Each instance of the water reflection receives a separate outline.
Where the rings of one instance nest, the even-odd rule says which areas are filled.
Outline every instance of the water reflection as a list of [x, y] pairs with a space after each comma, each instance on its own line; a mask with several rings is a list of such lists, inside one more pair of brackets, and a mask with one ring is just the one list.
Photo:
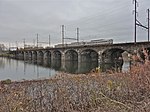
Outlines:
[[[25, 60], [27, 61], [21, 60], [17, 60], [4, 58], [0, 58], [0, 80], [7, 79], [17, 80], [26, 79], [30, 79], [28, 80], [35, 79], [44, 78], [48, 78], [53, 75], [55, 75], [57, 71], [64, 71], [70, 73], [86, 73], [91, 71], [92, 69], [97, 67], [100, 66], [103, 71], [105, 71], [112, 70], [113, 68], [111, 64], [105, 64], [99, 65], [97, 61], [90, 61], [79, 63], [76, 61], [70, 61], [62, 62], [59, 60], [52, 60], [54, 61], [46, 60], [37, 61], [35, 60]], [[127, 64], [125, 63], [122, 68], [127, 70], [128, 67], [125, 65], [128, 65], [128, 62]]]
[[100, 66], [102, 72], [115, 71], [116, 69], [116, 68], [113, 63], [101, 63]]
[[3, 69], [5, 66], [5, 64], [3, 60], [0, 60], [0, 69]]
[[79, 67], [79, 68], [80, 73], [85, 73], [89, 72], [93, 69], [97, 67], [98, 67], [98, 62], [96, 61], [90, 61], [86, 62], [82, 62]]
[[[13, 80], [20, 80], [24, 79], [29, 80], [45, 78], [49, 78], [51, 76], [57, 74], [54, 72], [56, 72], [55, 70], [50, 68], [51, 67], [47, 67], [43, 66], [44, 64], [41, 60], [40, 62], [34, 61], [24, 61], [11, 59], [5, 58], [0, 58], [0, 66], [4, 66], [0, 68], [0, 80], [10, 79]], [[47, 64], [46, 66], [48, 66]]]
[[60, 62], [56, 61], [55, 63], [52, 63], [52, 66], [56, 65], [54, 66], [55, 70], [64, 71], [66, 72], [75, 74], [80, 73], [86, 73], [90, 71], [94, 68], [98, 67], [98, 63], [94, 61], [92, 62], [84, 62], [80, 63], [77, 61], [70, 61]]
[[55, 69], [56, 71], [60, 71], [61, 69], [61, 61], [59, 60], [54, 60], [52, 61], [51, 62], [51, 68]]
[[107, 72], [111, 71], [116, 72], [122, 72], [130, 70], [129, 69], [129, 65], [130, 67], [129, 62], [124, 62], [123, 65], [121, 65], [114, 63], [101, 63], [100, 66], [102, 72]]
[[56, 71], [62, 71], [70, 73], [76, 73], [74, 74], [79, 73], [86, 73], [90, 71], [94, 68], [98, 67], [98, 63], [97, 61], [93, 61], [87, 62], [78, 63], [78, 61], [66, 61], [62, 62], [59, 60], [54, 60], [52, 61], [48, 60], [50, 61], [44, 60], [36, 62], [33, 63], [36, 64], [43, 67], [43, 66], [46, 67], [54, 69]]
[[78, 73], [78, 61], [66, 61], [65, 63], [64, 61], [65, 67], [65, 71], [69, 72], [70, 73]]

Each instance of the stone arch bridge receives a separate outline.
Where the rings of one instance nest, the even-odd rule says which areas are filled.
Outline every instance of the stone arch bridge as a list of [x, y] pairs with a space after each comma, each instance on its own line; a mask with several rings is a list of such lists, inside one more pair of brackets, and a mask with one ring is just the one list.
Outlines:
[[125, 51], [129, 53], [130, 54], [132, 54], [143, 49], [144, 48], [150, 50], [150, 42], [137, 42], [136, 44], [134, 43], [122, 43], [116, 44], [98, 45], [93, 45], [75, 46], [69, 47], [51, 48], [39, 48], [25, 49], [14, 51], [11, 53], [15, 54], [15, 58], [27, 60], [31, 59], [32, 60], [53, 60], [62, 60], [60, 61], [72, 60], [80, 62], [89, 61], [95, 61], [109, 63], [115, 63], [116, 60], [120, 60], [121, 64], [123, 64], [123, 62], [122, 53]]

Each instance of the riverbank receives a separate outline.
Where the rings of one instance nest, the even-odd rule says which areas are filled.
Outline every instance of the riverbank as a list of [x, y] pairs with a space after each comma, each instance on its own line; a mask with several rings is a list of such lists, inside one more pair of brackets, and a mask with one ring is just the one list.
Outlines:
[[0, 57], [12, 57], [12, 55], [7, 52], [1, 52], [0, 55]]
[[69, 112], [123, 112], [149, 112], [150, 110], [150, 69], [149, 64], [140, 65], [142, 64], [132, 67], [131, 72], [121, 73], [117, 73], [102, 75], [99, 73], [95, 73], [72, 75], [65, 73], [60, 73], [50, 79], [40, 80], [25, 81], [15, 82], [7, 81], [9, 82], [1, 82], [0, 87], [0, 98], [1, 96], [0, 105], [0, 112], [31, 112], [35, 111], [37, 112], [41, 111], [42, 112], [60, 112], [64, 111]]

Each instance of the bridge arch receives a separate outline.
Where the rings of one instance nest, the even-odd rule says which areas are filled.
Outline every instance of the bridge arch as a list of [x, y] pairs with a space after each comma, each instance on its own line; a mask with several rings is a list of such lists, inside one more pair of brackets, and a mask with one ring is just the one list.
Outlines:
[[44, 54], [44, 60], [50, 60], [51, 58], [51, 52], [49, 51], [45, 51]]
[[28, 51], [28, 55], [29, 59], [32, 59], [32, 51]]
[[43, 60], [44, 56], [44, 52], [42, 51], [38, 51], [38, 54], [37, 55], [39, 60]]
[[84, 50], [80, 53], [81, 57], [81, 62], [88, 61], [98, 61], [98, 56], [99, 58], [98, 54], [99, 53], [92, 49], [86, 49]]
[[62, 53], [60, 53], [62, 52], [58, 50], [54, 50], [52, 53], [52, 60], [61, 60]]
[[22, 51], [21, 50], [18, 54], [18, 59], [24, 60], [22, 59], [24, 59], [24, 52]]
[[118, 48], [113, 48], [109, 49], [105, 49], [107, 50], [103, 51], [102, 56], [106, 58], [108, 57], [111, 59], [114, 57], [110, 57], [108, 56], [113, 56], [111, 55], [115, 56], [113, 55], [116, 54], [116, 57], [121, 56], [121, 55], [125, 50]]
[[74, 61], [78, 61], [78, 53], [74, 50], [70, 49], [72, 50], [67, 50], [65, 53], [65, 60]]
[[28, 60], [29, 58], [29, 56], [28, 51], [25, 51], [24, 54], [24, 60]]
[[32, 51], [32, 58], [33, 60], [37, 60], [37, 51]]
[[123, 58], [122, 53], [126, 51], [126, 50], [119, 48], [113, 48], [105, 50], [102, 54], [102, 62], [111, 66], [108, 68], [112, 68], [118, 71], [118, 70], [121, 71], [122, 69], [123, 64], [124, 62]]

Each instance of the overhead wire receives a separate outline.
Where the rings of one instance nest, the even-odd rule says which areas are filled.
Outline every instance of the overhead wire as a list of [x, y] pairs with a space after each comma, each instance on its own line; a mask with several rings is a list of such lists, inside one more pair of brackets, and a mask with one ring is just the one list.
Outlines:
[[[91, 35], [92, 32], [94, 32], [93, 35], [95, 34], [100, 35], [104, 35], [102, 36], [109, 35], [114, 36], [123, 37], [129, 34], [126, 33], [132, 34], [132, 23], [133, 19], [132, 15], [132, 11], [133, 10], [129, 11], [132, 5], [130, 1], [130, 4], [129, 1], [122, 1], [117, 4], [117, 7], [109, 8], [106, 10], [103, 9], [99, 11], [96, 11], [98, 12], [91, 15], [80, 18], [74, 21], [71, 21], [71, 23], [68, 23], [65, 25], [67, 28], [65, 33], [66, 37], [75, 37], [75, 30], [74, 26], [78, 26], [81, 27], [81, 36], [79, 36], [83, 39], [89, 35]], [[116, 15], [122, 14], [120, 13], [124, 13], [121, 15], [127, 14], [125, 16], [127, 15], [129, 16], [122, 18], [118, 18], [120, 17]], [[61, 36], [61, 33], [59, 32], [53, 32], [53, 35], [58, 36], [56, 37]], [[125, 9], [129, 9], [129, 10], [127, 11], [131, 13], [129, 14], [126, 13], [128, 12], [121, 12]], [[82, 32], [84, 34], [86, 33], [86, 35], [82, 36]], [[114, 20], [112, 21], [109, 19], [113, 18]], [[99, 7], [97, 10], [100, 9]], [[98, 22], [99, 20], [99, 24]], [[118, 20], [115, 20], [116, 19]], [[127, 23], [129, 24], [126, 24]], [[99, 27], [100, 26], [102, 27]], [[88, 32], [89, 31], [91, 32]]]

